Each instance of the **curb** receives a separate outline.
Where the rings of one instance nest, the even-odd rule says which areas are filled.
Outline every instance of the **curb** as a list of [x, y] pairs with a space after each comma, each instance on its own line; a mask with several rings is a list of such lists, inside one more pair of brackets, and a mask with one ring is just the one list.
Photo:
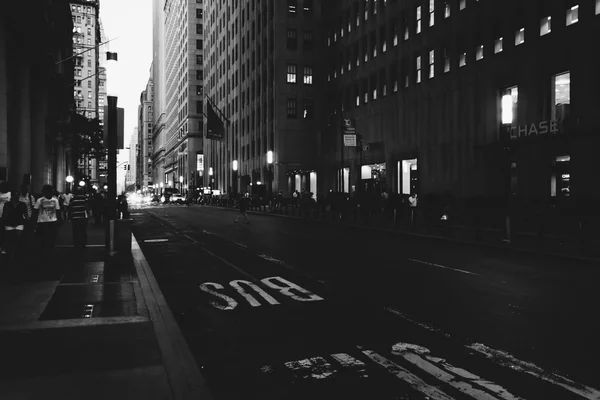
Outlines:
[[[485, 247], [516, 252], [559, 258], [569, 260], [600, 263], [600, 257], [590, 257], [558, 253], [548, 252], [531, 249], [515, 247], [493, 243], [472, 241], [433, 235], [418, 233], [408, 232], [397, 230], [358, 225], [354, 223], [344, 223], [344, 226], [357, 229], [376, 231], [384, 233], [391, 233], [401, 235], [448, 242], [479, 247]], [[294, 216], [257, 211], [247, 211], [248, 213], [267, 216], [300, 220], [309, 221], [315, 223], [333, 223], [329, 221], [310, 219]], [[235, 211], [235, 209], [226, 208], [217, 206], [204, 206], [218, 209]]]
[[140, 283], [142, 293], [161, 353], [170, 386], [171, 395], [173, 400], [189, 400], [193, 399], [214, 400], [212, 396], [180, 329], [162, 293], [147, 261], [134, 235], [132, 233], [132, 248], [131, 252]]

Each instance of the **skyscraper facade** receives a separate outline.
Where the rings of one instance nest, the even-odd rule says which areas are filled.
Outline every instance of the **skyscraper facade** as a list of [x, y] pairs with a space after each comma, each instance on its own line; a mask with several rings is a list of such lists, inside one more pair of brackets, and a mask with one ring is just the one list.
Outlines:
[[317, 171], [320, 165], [320, 144], [323, 134], [322, 89], [325, 84], [322, 65], [321, 38], [322, 16], [321, 1], [228, 0], [224, 1], [211, 0], [206, 2], [204, 21], [206, 42], [204, 51], [205, 91], [225, 123], [225, 131], [222, 140], [205, 138], [205, 168], [211, 188], [233, 193], [248, 192], [266, 195], [278, 190], [288, 192], [305, 189], [317, 194]]
[[153, 145], [152, 162], [152, 181], [160, 187], [161, 182], [164, 187], [165, 175], [165, 152], [166, 154], [165, 141], [166, 134], [165, 125], [166, 116], [165, 109], [165, 73], [164, 22], [164, 0], [153, 0], [152, 5], [152, 16], [153, 20], [152, 25], [153, 35], [152, 39], [153, 49], [151, 75], [153, 82], [154, 93], [153, 100], [153, 122], [152, 141]]
[[[153, 63], [153, 75], [158, 74], [159, 95], [157, 99], [159, 107], [154, 137], [162, 135], [161, 144], [164, 154], [157, 148], [153, 156], [161, 161], [155, 169], [163, 174], [155, 184], [163, 183], [167, 187], [175, 187], [187, 191], [188, 185], [194, 186], [196, 178], [197, 160], [203, 153], [202, 132], [203, 132], [202, 103], [202, 83], [203, 79], [202, 60], [202, 2], [190, 0], [165, 0], [160, 14], [155, 6], [155, 24], [164, 23], [163, 40], [157, 37], [154, 46], [158, 59], [164, 48], [164, 62]], [[159, 37], [161, 30], [155, 26], [155, 34]], [[156, 17], [156, 15], [163, 15], [162, 19]]]
[[155, 183], [152, 180], [152, 165], [153, 143], [152, 135], [153, 129], [153, 82], [151, 77], [147, 82], [146, 89], [140, 94], [140, 103], [138, 107], [138, 136], [139, 162], [137, 166], [137, 184], [141, 186], [141, 190], [146, 191]]

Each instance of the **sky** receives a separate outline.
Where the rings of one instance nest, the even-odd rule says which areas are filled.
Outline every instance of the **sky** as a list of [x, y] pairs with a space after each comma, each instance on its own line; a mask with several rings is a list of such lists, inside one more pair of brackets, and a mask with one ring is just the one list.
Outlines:
[[[109, 51], [118, 53], [118, 61], [106, 61], [107, 75], [107, 95], [118, 97], [117, 107], [123, 108], [125, 113], [124, 130], [124, 144], [127, 148], [132, 133], [137, 124], [137, 113], [140, 95], [145, 88], [149, 77], [152, 58], [152, 0], [100, 0], [100, 16], [104, 29], [104, 33], [108, 40], [113, 39], [110, 43], [101, 47], [101, 56], [106, 57], [105, 52]], [[121, 150], [121, 154], [128, 154], [128, 150]]]

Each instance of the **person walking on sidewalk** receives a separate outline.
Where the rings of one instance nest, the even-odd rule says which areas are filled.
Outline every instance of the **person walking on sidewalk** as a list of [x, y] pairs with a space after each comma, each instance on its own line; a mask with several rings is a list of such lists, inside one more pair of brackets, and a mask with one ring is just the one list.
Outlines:
[[238, 216], [234, 221], [236, 224], [241, 216], [243, 215], [245, 219], [245, 222], [248, 223], [250, 222], [247, 216], [247, 212], [246, 211], [249, 205], [249, 193], [246, 192], [240, 199], [239, 202], [239, 214]]
[[59, 200], [53, 196], [53, 187], [50, 185], [44, 185], [42, 189], [42, 197], [36, 201], [34, 208], [34, 218], [37, 223], [36, 228], [36, 234], [40, 237], [41, 247], [43, 248], [47, 246], [54, 247], [54, 243], [56, 235], [57, 215], [60, 209]]
[[19, 190], [10, 192], [12, 193], [10, 201], [4, 205], [2, 218], [5, 231], [5, 249], [9, 259], [14, 259], [16, 253], [16, 249], [19, 247], [22, 233], [26, 222], [28, 218], [27, 211], [27, 206], [19, 200], [20, 196]]
[[74, 196], [70, 191], [68, 188], [65, 193], [61, 194], [62, 202], [61, 209], [61, 213], [65, 221], [70, 219], [70, 204]]
[[75, 196], [70, 201], [70, 214], [72, 226], [73, 240], [74, 246], [84, 248], [87, 244], [88, 208], [87, 199], [83, 189], [78, 187], [75, 191]]
[[35, 225], [35, 222], [32, 217], [36, 198], [30, 194], [30, 188], [28, 184], [25, 183], [20, 186], [20, 196], [19, 200], [25, 204], [27, 208], [27, 213], [28, 217], [23, 230], [22, 234], [21, 243], [28, 243], [32, 235], [33, 229]]
[[4, 247], [4, 235], [5, 237], [3, 221], [2, 217], [4, 205], [11, 200], [11, 194], [8, 186], [8, 182], [4, 181], [0, 183], [0, 254], [6, 254]]

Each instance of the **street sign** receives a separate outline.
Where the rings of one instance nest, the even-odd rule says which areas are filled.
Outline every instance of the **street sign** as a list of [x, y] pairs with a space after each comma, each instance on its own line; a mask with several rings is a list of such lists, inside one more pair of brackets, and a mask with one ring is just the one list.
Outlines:
[[344, 142], [344, 146], [349, 147], [356, 147], [357, 145], [357, 135], [355, 134], [344, 134], [343, 138]]
[[354, 119], [349, 118], [345, 118], [342, 120], [342, 124], [343, 134], [346, 135], [351, 134], [355, 134], [356, 132], [356, 124]]

